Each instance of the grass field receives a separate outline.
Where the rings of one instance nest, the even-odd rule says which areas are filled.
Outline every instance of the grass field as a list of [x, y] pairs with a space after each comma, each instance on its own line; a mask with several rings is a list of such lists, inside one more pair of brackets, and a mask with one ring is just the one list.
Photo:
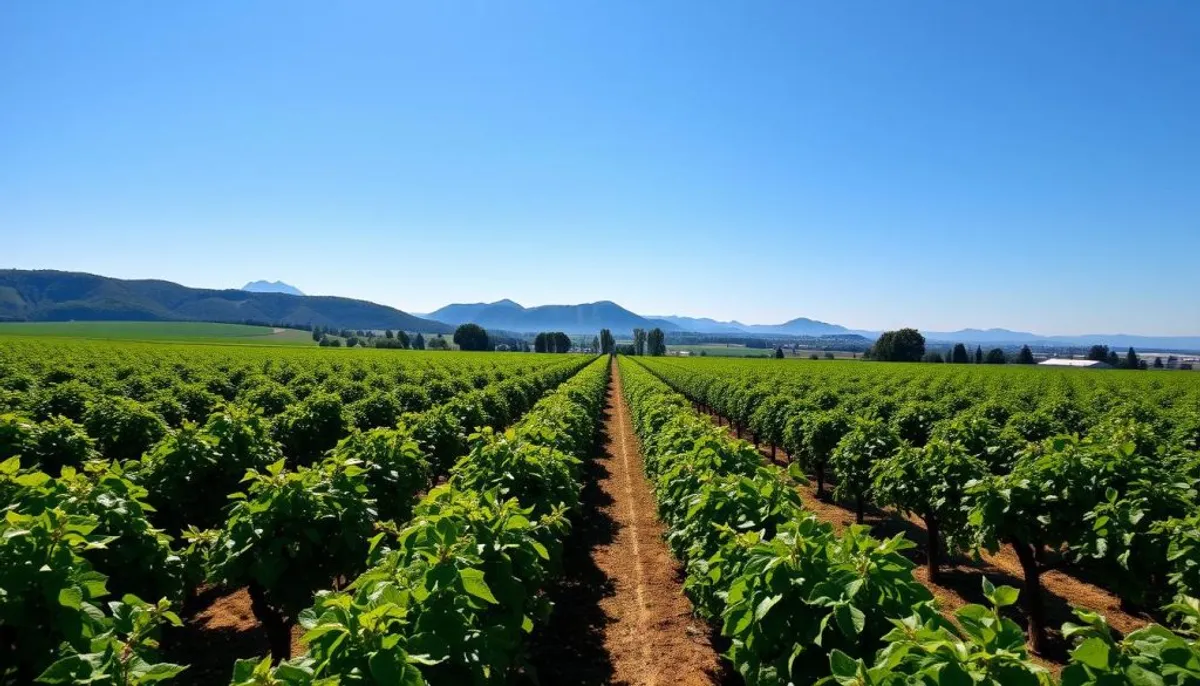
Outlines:
[[43, 337], [211, 344], [271, 345], [314, 345], [309, 332], [248, 325], [193, 322], [104, 322], [12, 322], [0, 323], [0, 336]]

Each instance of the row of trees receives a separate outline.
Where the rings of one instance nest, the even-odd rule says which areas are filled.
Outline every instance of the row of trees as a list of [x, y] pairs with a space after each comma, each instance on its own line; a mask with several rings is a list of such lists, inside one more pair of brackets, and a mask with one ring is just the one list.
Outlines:
[[633, 329], [633, 346], [627, 346], [629, 350], [619, 351], [627, 354], [641, 356], [666, 356], [665, 334], [661, 329], [656, 327], [648, 332], [643, 329], [637, 328]]
[[572, 346], [570, 337], [565, 332], [543, 332], [536, 335], [534, 342], [534, 352], [543, 353], [568, 353]]

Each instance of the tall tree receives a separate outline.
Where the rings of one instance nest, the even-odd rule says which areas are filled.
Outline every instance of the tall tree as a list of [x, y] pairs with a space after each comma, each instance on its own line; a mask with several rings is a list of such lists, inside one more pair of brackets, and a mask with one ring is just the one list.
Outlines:
[[570, 352], [571, 346], [571, 339], [565, 332], [554, 332], [551, 336], [553, 340], [551, 352], [562, 353], [566, 353]]
[[402, 331], [398, 331], [396, 336], [402, 348], [406, 349], [410, 347], [411, 342], [409, 337], [406, 332]]
[[1119, 354], [1114, 350], [1110, 350], [1108, 357], [1107, 362], [1110, 366], [1115, 368], [1120, 366], [1121, 360]]
[[425, 339], [421, 333], [417, 333], [417, 334], [413, 341], [413, 348], [417, 350], [425, 350]]
[[640, 356], [646, 354], [646, 348], [647, 334], [645, 330], [640, 328], [635, 328], [633, 331], [633, 340], [634, 354]]
[[1155, 357], [1153, 364], [1154, 369], [1163, 369], [1164, 365], [1161, 357]]
[[651, 356], [662, 356], [666, 355], [667, 350], [665, 342], [665, 334], [661, 329], [656, 327], [649, 332], [646, 345], [647, 349], [647, 354]]
[[1018, 364], [1034, 364], [1035, 362], [1032, 352], [1028, 345], [1023, 345], [1017, 357], [1016, 362]]
[[606, 328], [601, 330], [600, 335], [600, 349], [603, 354], [613, 354], [615, 347], [615, 340], [610, 330]]
[[1097, 344], [1092, 346], [1091, 346], [1086, 359], [1102, 362], [1108, 362], [1110, 352], [1108, 346]]
[[776, 347], [774, 353], [774, 359], [784, 359], [785, 355], [782, 347]]
[[476, 324], [468, 323], [459, 326], [456, 330], [453, 337], [453, 341], [461, 350], [472, 351], [483, 351], [488, 349], [489, 345], [488, 336], [486, 330]]
[[599, 352], [600, 348], [600, 340], [598, 335], [593, 338], [591, 349], [593, 353]]
[[993, 348], [988, 352], [985, 360], [987, 364], [1005, 364], [1007, 361], [1004, 351], [1000, 348]]
[[977, 345], [977, 348], [974, 355], [974, 362], [977, 364], [982, 364], [984, 360], [983, 352], [981, 346]]
[[969, 354], [964, 344], [960, 343], [956, 343], [953, 349], [951, 362], [961, 364], [965, 364], [970, 362]]
[[385, 332], [385, 338], [389, 339], [393, 339], [394, 338], [394, 334], [392, 330], [390, 329], [386, 329]]
[[1126, 369], [1139, 369], [1139, 360], [1138, 356], [1133, 348], [1129, 347], [1126, 355], [1125, 364]]
[[917, 362], [922, 360], [925, 354], [925, 339], [916, 329], [905, 328], [894, 331], [887, 331], [881, 334], [872, 348], [871, 353], [872, 359], [887, 361], [910, 362]]
[[548, 352], [547, 334], [544, 332], [540, 332], [535, 336], [534, 345], [534, 352], [539, 353], [543, 353]]

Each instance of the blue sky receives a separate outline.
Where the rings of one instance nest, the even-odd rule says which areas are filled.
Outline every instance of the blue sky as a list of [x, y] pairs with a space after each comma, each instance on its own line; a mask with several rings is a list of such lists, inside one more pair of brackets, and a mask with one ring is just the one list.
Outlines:
[[612, 299], [640, 313], [709, 316], [765, 323], [805, 316], [867, 329], [911, 325], [933, 330], [994, 326], [1048, 333], [1200, 334], [1200, 4], [1192, 0], [1011, 2], [559, 2], [41, 2], [18, 0], [0, 5], [0, 266], [81, 270], [126, 278], [163, 278], [194, 286], [236, 287], [251, 279], [282, 279], [309, 292], [366, 298], [420, 313], [450, 302], [512, 298], [527, 305]]

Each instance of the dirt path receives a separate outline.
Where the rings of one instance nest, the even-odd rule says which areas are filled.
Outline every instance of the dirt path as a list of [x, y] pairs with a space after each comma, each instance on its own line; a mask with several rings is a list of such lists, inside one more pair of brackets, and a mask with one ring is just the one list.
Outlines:
[[535, 641], [532, 658], [538, 679], [545, 684], [626, 684], [632, 686], [720, 684], [725, 678], [719, 656], [710, 643], [708, 626], [692, 614], [691, 604], [683, 593], [679, 568], [663, 540], [664, 528], [656, 517], [655, 501], [645, 477], [640, 450], [623, 396], [616, 367], [608, 397], [601, 449], [589, 465], [579, 526], [567, 543], [563, 581], [550, 591], [556, 607], [550, 623]]
[[[987, 604], [981, 589], [981, 578], [985, 576], [996, 585], [1003, 584], [1023, 589], [1024, 584], [1021, 566], [1011, 546], [1004, 546], [994, 555], [982, 553], [980, 559], [957, 556], [944, 562], [940, 582], [929, 580], [923, 551], [927, 538], [926, 526], [917, 518], [904, 516], [892, 510], [868, 506], [865, 522], [876, 536], [892, 536], [901, 532], [919, 546], [906, 554], [917, 566], [913, 575], [932, 592], [947, 615], [968, 603]], [[1056, 630], [1063, 622], [1078, 621], [1070, 608], [1077, 606], [1102, 613], [1114, 629], [1125, 634], [1147, 625], [1153, 620], [1148, 616], [1130, 613], [1121, 607], [1119, 595], [1077, 578], [1061, 570], [1053, 570], [1042, 575], [1042, 584], [1051, 644], [1051, 648], [1043, 663], [1051, 667], [1065, 663], [1069, 647]], [[802, 488], [805, 507], [840, 531], [854, 523], [855, 515], [852, 506], [817, 499], [814, 485]], [[1024, 605], [1019, 603], [1010, 608], [1012, 618], [1025, 627]], [[774, 462], [786, 465], [791, 458], [781, 449], [777, 449]], [[755, 442], [765, 459], [772, 459], [770, 446]], [[703, 412], [720, 425], [722, 418], [711, 412]], [[757, 441], [755, 437], [743, 431], [744, 440]]]

